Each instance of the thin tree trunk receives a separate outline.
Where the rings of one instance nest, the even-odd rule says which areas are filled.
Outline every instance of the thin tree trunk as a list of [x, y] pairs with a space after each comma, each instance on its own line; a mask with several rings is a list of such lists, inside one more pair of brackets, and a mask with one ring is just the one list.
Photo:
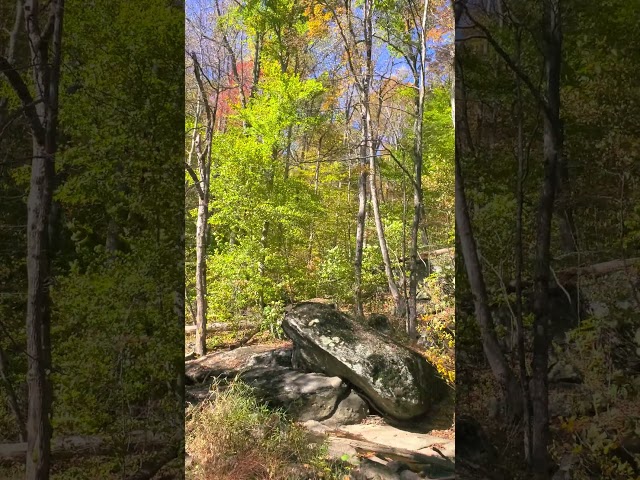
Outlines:
[[51, 185], [54, 173], [54, 150], [50, 152], [34, 139], [30, 189], [28, 203], [27, 248], [28, 291], [26, 324], [27, 336], [28, 371], [27, 375], [28, 393], [27, 438], [27, 480], [45, 479], [49, 477], [51, 425], [49, 416], [51, 408], [51, 390], [49, 374], [51, 367], [50, 358], [50, 326], [49, 271], [50, 259], [48, 253], [48, 216], [50, 211], [52, 194]]
[[[314, 177], [314, 195], [318, 196], [319, 188], [320, 162], [321, 148], [322, 140], [321, 136], [317, 150], [317, 155], [318, 157], [316, 161]], [[308, 243], [308, 254], [307, 265], [310, 266], [312, 265], [313, 255], [313, 247], [315, 239], [315, 226], [312, 220], [310, 227], [310, 231]]]
[[532, 463], [535, 476], [540, 479], [548, 477], [550, 459], [548, 449], [550, 437], [549, 430], [548, 389], [549, 319], [549, 306], [550, 250], [551, 228], [557, 184], [557, 169], [562, 150], [562, 135], [560, 119], [560, 72], [562, 39], [559, 6], [560, 0], [550, 0], [544, 3], [544, 45], [547, 109], [544, 120], [544, 179], [539, 201], [536, 246], [534, 320], [534, 337], [532, 371], [532, 401], [533, 413], [532, 436]]
[[393, 272], [380, 211], [378, 197], [378, 190], [376, 182], [376, 152], [372, 118], [371, 117], [371, 100], [370, 96], [373, 73], [372, 45], [373, 41], [373, 16], [374, 2], [370, 0], [365, 0], [364, 11], [364, 29], [365, 57], [365, 76], [362, 97], [364, 120], [365, 153], [369, 160], [369, 184], [372, 208], [381, 253], [390, 293], [394, 301], [397, 316], [405, 316], [406, 305], [396, 283]]
[[364, 317], [362, 291], [362, 266], [363, 258], [364, 236], [366, 217], [367, 177], [366, 154], [363, 147], [361, 150], [359, 165], [360, 170], [358, 184], [358, 210], [356, 228], [356, 239], [354, 256], [355, 296], [355, 311], [357, 317]]
[[207, 322], [207, 300], [206, 261], [208, 210], [208, 199], [204, 194], [202, 198], [199, 195], [196, 234], [196, 324], [197, 328], [196, 335], [195, 350], [196, 354], [201, 356], [206, 354]]
[[54, 164], [57, 147], [57, 120], [64, 0], [52, 1], [48, 7], [53, 23], [51, 37], [45, 38], [40, 30], [40, 6], [38, 0], [27, 0], [24, 4], [24, 17], [31, 47], [33, 78], [37, 96], [43, 101], [36, 106], [37, 117], [44, 134], [43, 138], [32, 132], [32, 152], [31, 178], [27, 209], [27, 261], [28, 289], [26, 322], [28, 365], [27, 382], [28, 386], [27, 441], [26, 480], [45, 480], [49, 478], [50, 460], [50, 442], [52, 431], [50, 420], [52, 396], [49, 374], [51, 370], [50, 319], [50, 300], [49, 296], [50, 270], [49, 238], [48, 231], [55, 172]]
[[[211, 148], [216, 115], [216, 109], [212, 108], [202, 80], [202, 70], [196, 55], [192, 53], [194, 73], [200, 97], [199, 102], [204, 107], [207, 118], [204, 141], [200, 141], [200, 134], [198, 130], [194, 130], [194, 141], [192, 146], [197, 150], [198, 176], [187, 162], [187, 168], [195, 184], [198, 195], [198, 208], [196, 228], [196, 328], [195, 353], [200, 356], [206, 355], [207, 321], [207, 249], [208, 241], [209, 197], [211, 170]], [[200, 110], [199, 106], [196, 111], [197, 116]]]
[[393, 272], [389, 253], [380, 212], [376, 182], [376, 176], [375, 153], [371, 147], [369, 147], [370, 174], [369, 179], [371, 195], [372, 207], [380, 249], [383, 260], [385, 272], [387, 279], [390, 293], [395, 303], [396, 315], [401, 316], [405, 316], [406, 307], [395, 280]]
[[475, 314], [481, 333], [481, 339], [484, 352], [494, 376], [498, 382], [505, 396], [507, 406], [512, 417], [519, 417], [522, 412], [522, 393], [517, 380], [506, 361], [499, 345], [488, 303], [488, 297], [474, 238], [467, 206], [462, 174], [458, 154], [456, 154], [455, 193], [456, 230], [466, 270], [474, 300]]
[[418, 273], [418, 240], [420, 227], [421, 215], [423, 208], [422, 179], [422, 153], [423, 149], [422, 144], [422, 114], [423, 108], [424, 92], [420, 91], [420, 97], [417, 101], [417, 117], [415, 121], [414, 132], [415, 137], [414, 144], [414, 164], [413, 201], [414, 209], [410, 240], [410, 265], [408, 317], [407, 328], [407, 332], [412, 339], [416, 336], [417, 313], [417, 295]]
[[[522, 286], [523, 256], [523, 207], [524, 193], [523, 189], [525, 170], [525, 152], [523, 142], [523, 106], [520, 79], [516, 76], [517, 108], [518, 121], [517, 151], [518, 167], [516, 193], [516, 204], [517, 208], [516, 217], [515, 254], [515, 281], [516, 299], [515, 299], [518, 360], [523, 397], [524, 449], [525, 461], [531, 467], [531, 438], [532, 434], [531, 425], [531, 400], [529, 388], [529, 378], [526, 367], [523, 315]], [[518, 63], [520, 60], [520, 35], [518, 31], [517, 46], [517, 53]]]

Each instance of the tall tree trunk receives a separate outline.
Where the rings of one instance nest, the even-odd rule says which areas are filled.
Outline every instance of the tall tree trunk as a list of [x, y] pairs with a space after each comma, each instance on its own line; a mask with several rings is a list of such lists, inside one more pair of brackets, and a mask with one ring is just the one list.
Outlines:
[[[207, 280], [206, 282], [209, 207], [209, 198], [211, 171], [211, 148], [217, 109], [212, 107], [202, 79], [203, 72], [197, 57], [195, 53], [191, 53], [195, 77], [198, 88], [199, 102], [196, 111], [196, 118], [193, 142], [188, 161], [190, 162], [194, 148], [197, 153], [197, 160], [198, 176], [188, 162], [186, 166], [195, 184], [198, 195], [198, 208], [196, 228], [196, 328], [195, 353], [200, 356], [206, 355], [207, 321]], [[203, 106], [206, 114], [206, 120], [204, 142], [200, 138], [200, 133], [197, 127], [197, 118], [200, 112], [200, 106]], [[216, 95], [216, 106], [218, 91]]]
[[515, 418], [522, 414], [522, 393], [518, 382], [510, 368], [500, 348], [495, 330], [491, 313], [489, 308], [488, 297], [474, 238], [467, 206], [462, 173], [458, 153], [456, 153], [455, 194], [456, 230], [467, 274], [474, 300], [475, 314], [481, 333], [481, 339], [484, 352], [494, 376], [502, 389], [510, 415]]
[[28, 391], [26, 479], [31, 480], [48, 479], [50, 466], [50, 442], [52, 430], [50, 421], [52, 394], [49, 375], [51, 370], [50, 309], [49, 287], [50, 283], [50, 260], [48, 227], [52, 201], [52, 193], [55, 171], [54, 164], [57, 147], [57, 120], [64, 0], [53, 1], [48, 5], [49, 18], [53, 20], [52, 30], [44, 32], [40, 30], [40, 6], [38, 0], [26, 0], [24, 4], [24, 18], [31, 46], [33, 80], [37, 96], [42, 102], [35, 106], [36, 118], [32, 118], [32, 123], [40, 132], [32, 131], [32, 156], [30, 188], [27, 206], [27, 266], [28, 288], [26, 324], [27, 336], [28, 370], [27, 379]]
[[[516, 291], [515, 308], [518, 360], [523, 399], [523, 406], [524, 454], [526, 463], [531, 467], [531, 439], [532, 435], [531, 400], [529, 388], [529, 378], [526, 366], [526, 356], [524, 336], [522, 288], [523, 254], [523, 212], [525, 169], [525, 151], [523, 141], [523, 104], [520, 78], [516, 76], [517, 110], [517, 153], [518, 167], [516, 191], [516, 207], [515, 258], [515, 287]], [[517, 59], [520, 63], [521, 32], [519, 32], [516, 40], [517, 50]]]
[[362, 291], [362, 269], [366, 212], [367, 188], [367, 177], [368, 175], [366, 161], [366, 150], [363, 144], [359, 161], [358, 200], [358, 210], [356, 226], [356, 237], [354, 257], [354, 268], [355, 284], [354, 289], [355, 311], [357, 317], [364, 317]]
[[365, 154], [369, 161], [369, 186], [375, 225], [389, 289], [395, 305], [395, 311], [398, 316], [404, 316], [406, 311], [406, 305], [396, 283], [393, 272], [380, 211], [378, 197], [378, 190], [376, 182], [376, 145], [371, 114], [371, 99], [370, 95], [373, 76], [373, 60], [372, 56], [373, 40], [373, 16], [374, 2], [370, 0], [365, 0], [364, 9], [364, 31], [365, 55], [365, 72], [362, 95], [362, 104], [363, 109]]
[[[392, 267], [379, 206], [376, 182], [376, 156], [370, 143], [371, 142], [367, 142], [368, 146], [369, 167], [370, 171], [369, 175], [369, 179], [372, 207], [380, 249], [383, 260], [385, 272], [387, 279], [389, 290], [394, 302], [396, 315], [400, 316], [404, 316], [406, 311], [406, 307], [403, 296], [401, 295], [395, 280]], [[367, 117], [369, 122], [370, 126], [370, 117]]]
[[428, 1], [424, 1], [420, 28], [420, 47], [417, 56], [420, 60], [418, 68], [414, 69], [415, 81], [418, 92], [415, 104], [415, 115], [413, 132], [414, 136], [413, 153], [414, 160], [413, 187], [413, 195], [414, 211], [411, 232], [410, 257], [409, 301], [408, 307], [407, 332], [411, 338], [416, 338], [417, 316], [417, 292], [419, 259], [418, 242], [421, 217], [423, 210], [422, 173], [423, 159], [423, 139], [424, 107], [426, 91], [426, 70], [427, 64], [426, 57], [427, 53], [426, 32]]
[[545, 84], [547, 104], [544, 120], [544, 178], [539, 201], [536, 246], [534, 318], [534, 337], [532, 371], [532, 400], [533, 414], [532, 437], [532, 464], [536, 478], [547, 478], [550, 460], [548, 451], [549, 437], [548, 384], [549, 324], [549, 305], [550, 251], [551, 228], [558, 177], [557, 170], [562, 151], [562, 128], [560, 120], [560, 73], [562, 40], [560, 10], [560, 0], [550, 0], [544, 3], [544, 34]]
[[28, 291], [26, 328], [27, 335], [28, 372], [27, 376], [28, 392], [27, 441], [28, 445], [26, 469], [28, 479], [41, 479], [49, 477], [49, 465], [51, 426], [49, 416], [51, 405], [51, 392], [49, 376], [50, 366], [50, 353], [49, 268], [50, 260], [48, 254], [48, 219], [51, 203], [51, 183], [53, 176], [53, 154], [49, 155], [46, 148], [34, 141], [30, 189], [28, 202], [27, 251]]

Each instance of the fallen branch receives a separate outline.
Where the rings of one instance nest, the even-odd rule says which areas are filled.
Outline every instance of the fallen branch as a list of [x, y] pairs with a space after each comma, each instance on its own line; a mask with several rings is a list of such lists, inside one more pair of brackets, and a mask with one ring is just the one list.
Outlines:
[[353, 438], [354, 436], [341, 431], [336, 431], [337, 435], [333, 437], [338, 438], [359, 451], [366, 452], [373, 452], [395, 460], [410, 464], [425, 464], [432, 465], [447, 471], [455, 471], [455, 463], [451, 460], [447, 458], [444, 459], [437, 457], [427, 455], [411, 450], [387, 446], [364, 440]]
[[[207, 332], [215, 332], [230, 331], [238, 329], [242, 329], [251, 328], [255, 326], [255, 322], [244, 321], [235, 323], [227, 322], [212, 323], [207, 325]], [[195, 333], [197, 328], [195, 325], [185, 325], [185, 334]]]
[[[72, 436], [60, 438], [53, 438], [51, 445], [51, 457], [64, 458], [82, 456], [94, 456], [111, 455], [118, 450], [118, 445], [113, 444], [113, 440], [99, 436]], [[164, 446], [167, 442], [166, 436], [161, 436], [150, 432], [139, 431], [131, 433], [126, 446], [127, 452], [135, 452], [150, 447]], [[26, 442], [0, 444], [0, 465], [4, 465], [19, 462], [24, 462], [26, 458], [27, 446]]]
[[232, 350], [243, 346], [249, 342], [260, 330], [259, 328], [255, 328], [248, 332], [240, 339], [236, 341], [225, 345], [222, 347]]
[[588, 275], [596, 277], [622, 270], [630, 266], [640, 263], [640, 257], [636, 257], [634, 258], [613, 260], [596, 264], [580, 267], [576, 267], [565, 269], [559, 272], [558, 273], [559, 278], [565, 281], [572, 279], [579, 275]]

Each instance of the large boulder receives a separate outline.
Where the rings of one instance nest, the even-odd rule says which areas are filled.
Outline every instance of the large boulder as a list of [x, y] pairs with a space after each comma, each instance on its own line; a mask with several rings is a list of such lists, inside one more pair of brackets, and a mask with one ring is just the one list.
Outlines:
[[293, 366], [303, 370], [341, 377], [357, 387], [375, 409], [388, 416], [400, 420], [409, 420], [426, 413], [434, 403], [443, 397], [447, 388], [434, 367], [419, 354], [370, 328], [360, 324], [350, 317], [328, 306], [316, 303], [303, 303], [297, 305], [286, 314], [282, 326], [284, 331], [294, 343]]

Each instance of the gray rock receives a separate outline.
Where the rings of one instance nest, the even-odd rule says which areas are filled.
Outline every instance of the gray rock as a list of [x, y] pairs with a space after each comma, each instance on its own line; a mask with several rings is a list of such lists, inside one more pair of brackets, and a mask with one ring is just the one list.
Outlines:
[[322, 423], [333, 427], [343, 425], [347, 425], [359, 423], [362, 420], [367, 416], [369, 411], [367, 403], [358, 394], [353, 391], [351, 391], [349, 395], [341, 401], [339, 403], [333, 415]]
[[400, 480], [420, 480], [422, 477], [416, 473], [410, 470], [404, 470], [400, 472]]
[[292, 348], [286, 348], [284, 349], [272, 350], [252, 356], [248, 362], [249, 367], [259, 366], [268, 367], [282, 367], [291, 368], [292, 364]]
[[548, 374], [548, 378], [549, 382], [557, 382], [580, 383], [582, 382], [582, 376], [575, 366], [567, 362], [561, 361], [557, 361], [551, 368]]
[[395, 461], [391, 461], [386, 464], [386, 468], [387, 468], [392, 471], [398, 473], [402, 472], [404, 470], [408, 470], [409, 466], [403, 462], [397, 461], [393, 460]]
[[344, 462], [356, 466], [360, 464], [360, 462], [357, 450], [348, 443], [337, 439], [331, 438], [328, 443], [327, 456], [330, 460]]
[[602, 319], [608, 316], [610, 312], [609, 307], [605, 303], [599, 302], [591, 302], [589, 306], [590, 311], [593, 316], [599, 319]]
[[272, 406], [285, 408], [290, 415], [297, 421], [320, 420], [327, 418], [336, 408], [339, 399], [346, 394], [347, 386], [339, 377], [329, 377], [314, 373], [305, 373], [282, 367], [265, 367], [259, 366], [247, 370], [240, 374], [240, 380], [255, 388], [257, 396]]
[[381, 335], [371, 329], [359, 324], [347, 315], [321, 304], [306, 303], [294, 307], [285, 317], [282, 326], [286, 334], [294, 342], [293, 366], [307, 371], [314, 371], [343, 378], [355, 386], [377, 410], [397, 420], [409, 420], [426, 413], [430, 407], [447, 393], [447, 388], [434, 366], [417, 353], [389, 338]]
[[309, 303], [318, 303], [326, 305], [334, 309], [337, 309], [337, 304], [331, 300], [323, 298], [314, 298], [306, 300], [285, 306], [285, 312], [289, 312], [298, 305]]
[[567, 454], [562, 456], [559, 463], [559, 469], [555, 473], [552, 478], [552, 480], [571, 480], [573, 477], [571, 473], [575, 466], [579, 461], [578, 457], [573, 454]]
[[390, 470], [385, 466], [364, 457], [361, 461], [360, 466], [354, 471], [352, 473], [353, 478], [359, 480], [400, 480], [400, 475]]
[[616, 307], [621, 310], [628, 310], [632, 309], [632, 303], [626, 300], [621, 300], [616, 302]]

